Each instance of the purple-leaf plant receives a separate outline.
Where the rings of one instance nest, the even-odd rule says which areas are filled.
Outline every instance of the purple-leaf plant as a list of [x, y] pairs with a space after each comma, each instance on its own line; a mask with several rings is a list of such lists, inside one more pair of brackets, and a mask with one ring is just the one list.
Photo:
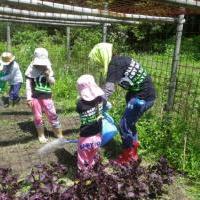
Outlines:
[[20, 188], [20, 185], [18, 181], [18, 176], [12, 174], [12, 170], [9, 168], [0, 168], [0, 200], [11, 200], [16, 199], [15, 196], [17, 192]]

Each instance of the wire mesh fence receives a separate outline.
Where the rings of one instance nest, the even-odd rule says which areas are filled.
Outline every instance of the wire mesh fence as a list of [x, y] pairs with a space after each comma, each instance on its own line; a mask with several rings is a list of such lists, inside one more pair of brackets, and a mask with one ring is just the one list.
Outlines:
[[[179, 112], [180, 114], [184, 116], [185, 120], [193, 126], [198, 132], [199, 126], [199, 120], [197, 120], [199, 117], [199, 109], [200, 101], [199, 96], [200, 92], [199, 88], [200, 70], [199, 66], [200, 66], [198, 49], [195, 54], [195, 52], [193, 50], [195, 42], [198, 42], [199, 29], [200, 17], [192, 18], [188, 16], [186, 18], [186, 23], [185, 28], [183, 34], [183, 42], [182, 46], [183, 54], [180, 55], [180, 61], [177, 80], [178, 82], [176, 90], [175, 106], [175, 110]], [[194, 36], [194, 40], [188, 40], [187, 36], [192, 33]], [[194, 52], [191, 56], [186, 52]]]

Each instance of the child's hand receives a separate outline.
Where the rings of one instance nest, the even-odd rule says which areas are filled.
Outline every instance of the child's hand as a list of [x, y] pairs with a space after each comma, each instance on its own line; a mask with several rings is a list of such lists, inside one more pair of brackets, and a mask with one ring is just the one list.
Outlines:
[[46, 71], [45, 69], [44, 75], [47, 77], [49, 77], [50, 73], [50, 70], [48, 68]]
[[108, 100], [106, 106], [109, 111], [112, 107], [111, 101], [110, 103]]
[[31, 109], [33, 105], [32, 100], [27, 100], [27, 104]]
[[103, 109], [104, 112], [106, 112], [112, 108], [112, 104], [111, 103], [107, 101], [107, 102], [104, 108]]

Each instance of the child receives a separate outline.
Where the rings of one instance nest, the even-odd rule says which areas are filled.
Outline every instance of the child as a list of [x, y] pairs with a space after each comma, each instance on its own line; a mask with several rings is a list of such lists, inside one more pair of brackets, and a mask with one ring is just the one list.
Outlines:
[[9, 106], [9, 105], [10, 100], [13, 104], [14, 105], [20, 101], [19, 93], [21, 86], [22, 82], [23, 84], [23, 79], [22, 74], [20, 70], [19, 64], [15, 61], [15, 57], [12, 53], [8, 52], [4, 52], [1, 56], [1, 61], [3, 65], [3, 76], [0, 77], [0, 81], [8, 81], [10, 85], [9, 96], [9, 98], [7, 104], [4, 106]]
[[116, 55], [112, 57], [112, 44], [108, 43], [98, 43], [92, 50], [89, 55], [90, 59], [99, 64], [104, 66], [104, 72], [107, 76], [105, 85], [104, 89], [106, 100], [115, 90], [115, 86], [117, 84], [127, 91], [126, 96], [126, 106], [122, 117], [120, 123], [120, 132], [123, 145], [123, 151], [116, 161], [120, 164], [128, 164], [133, 160], [138, 160], [137, 148], [139, 147], [138, 136], [136, 125], [137, 122], [144, 113], [153, 106], [156, 97], [155, 93], [155, 89], [150, 75], [145, 71], [141, 65], [130, 57]]
[[79, 170], [84, 170], [91, 169], [95, 164], [98, 160], [98, 151], [100, 147], [101, 143], [102, 121], [102, 116], [103, 108], [106, 102], [103, 97], [104, 93], [100, 87], [98, 87], [92, 75], [87, 75], [87, 74], [79, 77], [77, 81], [77, 87], [80, 97], [77, 103], [77, 112], [79, 113], [80, 117], [81, 124], [80, 129], [80, 138], [78, 144], [78, 155], [77, 162]]
[[48, 57], [48, 51], [44, 48], [36, 48], [34, 52], [34, 59], [28, 67], [25, 73], [26, 77], [26, 89], [27, 101], [28, 105], [32, 108], [32, 110], [34, 117], [34, 122], [37, 130], [38, 136], [39, 141], [42, 143], [46, 143], [47, 139], [44, 134], [44, 130], [42, 118], [42, 111], [44, 111], [47, 117], [53, 128], [53, 133], [54, 131], [55, 136], [61, 138], [62, 136], [61, 126], [57, 115], [56, 112], [52, 98], [52, 91], [50, 86], [55, 83], [55, 81], [52, 70], [50, 61]]

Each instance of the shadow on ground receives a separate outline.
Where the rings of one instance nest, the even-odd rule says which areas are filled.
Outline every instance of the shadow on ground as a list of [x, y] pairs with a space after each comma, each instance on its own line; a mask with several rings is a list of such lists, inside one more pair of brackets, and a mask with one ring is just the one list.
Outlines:
[[21, 115], [26, 116], [30, 116], [31, 115], [32, 117], [32, 112], [26, 111], [13, 111], [15, 112], [11, 111], [6, 111], [8, 112], [1, 112], [2, 117], [4, 115], [18, 115], [23, 116]]
[[[9, 133], [0, 141], [0, 146], [8, 146], [18, 144], [20, 143], [21, 144], [27, 143], [31, 141], [37, 139], [36, 132], [34, 125], [31, 121], [26, 121], [24, 122], [19, 122], [17, 123], [18, 127], [12, 127], [12, 126], [7, 129], [9, 129]], [[15, 132], [15, 135], [12, 133]]]
[[77, 157], [76, 159], [77, 154], [74, 150], [74, 152], [68, 152], [66, 149], [62, 148], [64, 149], [60, 149], [55, 152], [55, 154], [58, 160], [58, 162], [62, 164], [67, 167], [69, 173], [67, 173], [67, 177], [72, 180], [75, 178], [77, 170]]
[[106, 157], [108, 159], [115, 159], [121, 152], [121, 148], [122, 150], [121, 142], [120, 144], [117, 140], [116, 142], [116, 139], [111, 140], [108, 144], [106, 144], [103, 148], [102, 146], [102, 150], [104, 157]]

